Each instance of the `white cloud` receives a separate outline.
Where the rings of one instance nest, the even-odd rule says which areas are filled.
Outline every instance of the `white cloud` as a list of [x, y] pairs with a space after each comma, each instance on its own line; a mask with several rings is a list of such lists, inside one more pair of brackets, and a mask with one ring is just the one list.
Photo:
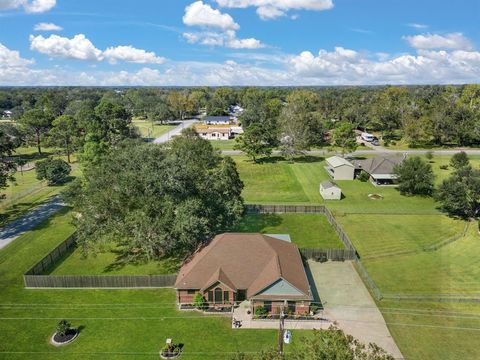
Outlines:
[[148, 52], [142, 49], [138, 49], [131, 46], [124, 46], [110, 47], [103, 51], [95, 47], [93, 43], [82, 34], [78, 34], [71, 38], [63, 37], [56, 35], [51, 35], [47, 39], [41, 35], [37, 36], [30, 35], [31, 49], [47, 55], [53, 57], [93, 61], [100, 61], [107, 60], [111, 63], [114, 64], [120, 61], [143, 64], [163, 64], [167, 59], [158, 56], [153, 52]]
[[331, 9], [334, 5], [332, 0], [215, 0], [221, 7], [238, 8], [257, 7], [257, 14], [264, 20], [277, 18], [277, 17], [285, 15], [286, 12], [290, 10], [308, 10], [319, 11]]
[[103, 60], [102, 51], [96, 48], [90, 40], [86, 38], [84, 34], [77, 34], [71, 39], [55, 35], [45, 38], [41, 35], [37, 36], [30, 35], [31, 50], [37, 51], [52, 57], [68, 58], [72, 59], [83, 60], [99, 61]]
[[425, 34], [410, 36], [404, 36], [403, 39], [407, 41], [413, 48], [420, 49], [453, 49], [457, 50], [461, 49], [466, 50], [472, 50], [474, 47], [472, 42], [461, 33], [457, 32], [443, 35], [429, 33]]
[[25, 67], [26, 66], [34, 63], [34, 61], [32, 60], [23, 59], [20, 55], [19, 51], [11, 50], [1, 43], [0, 44], [0, 69]]
[[56, 0], [0, 0], [0, 10], [5, 10], [23, 8], [26, 12], [31, 13], [42, 13], [51, 10], [56, 4]]
[[417, 29], [427, 29], [429, 26], [425, 24], [415, 23], [411, 23], [407, 24], [407, 26]]
[[197, 1], [185, 7], [185, 13], [183, 17], [183, 21], [185, 25], [190, 26], [197, 26], [214, 28], [218, 28], [224, 30], [235, 30], [239, 29], [239, 26], [233, 19], [229, 14], [223, 14], [218, 10], [213, 8], [209, 5], [205, 4], [201, 1]]
[[235, 31], [229, 29], [229, 31], [218, 33], [220, 32], [212, 32], [184, 33], [183, 36], [187, 42], [192, 43], [198, 43], [202, 45], [211, 46], [215, 46], [231, 48], [238, 49], [254, 49], [263, 48], [266, 46], [261, 41], [254, 38], [238, 39]]
[[62, 31], [63, 29], [62, 27], [57, 25], [53, 23], [47, 23], [43, 22], [35, 25], [34, 30], [35, 31]]
[[103, 55], [110, 63], [114, 64], [118, 61], [123, 61], [132, 63], [147, 64], [163, 64], [166, 60], [165, 58], [159, 57], [153, 52], [148, 52], [142, 49], [138, 49], [131, 46], [120, 46], [116, 47], [110, 47], [106, 49], [103, 53]]

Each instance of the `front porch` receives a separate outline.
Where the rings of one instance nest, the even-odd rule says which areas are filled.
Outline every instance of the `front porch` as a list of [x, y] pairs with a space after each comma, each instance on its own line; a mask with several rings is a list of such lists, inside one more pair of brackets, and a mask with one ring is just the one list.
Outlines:
[[[241, 328], [250, 329], [278, 329], [279, 325], [279, 319], [268, 318], [256, 319], [254, 317], [253, 306], [249, 300], [244, 301], [234, 308], [232, 316], [232, 328], [235, 329]], [[293, 316], [285, 318], [284, 327], [289, 330], [298, 329], [312, 330], [313, 329], [328, 329], [334, 322], [324, 317], [323, 311], [320, 311], [314, 315], [312, 320], [303, 320], [296, 318]]]

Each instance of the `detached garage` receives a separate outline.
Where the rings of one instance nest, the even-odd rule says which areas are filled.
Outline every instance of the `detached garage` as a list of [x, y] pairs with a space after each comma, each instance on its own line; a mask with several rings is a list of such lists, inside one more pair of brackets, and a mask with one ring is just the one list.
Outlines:
[[334, 183], [329, 181], [325, 181], [320, 184], [320, 193], [324, 200], [340, 200], [342, 192], [340, 187]]
[[347, 160], [338, 156], [333, 156], [326, 159], [326, 164], [325, 168], [327, 172], [332, 178], [334, 180], [353, 180], [355, 172], [355, 166]]

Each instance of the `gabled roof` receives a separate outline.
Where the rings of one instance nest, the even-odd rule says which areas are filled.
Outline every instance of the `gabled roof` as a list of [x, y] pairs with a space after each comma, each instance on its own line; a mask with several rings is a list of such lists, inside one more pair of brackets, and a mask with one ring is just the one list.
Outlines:
[[396, 155], [394, 156], [379, 156], [358, 161], [357, 163], [357, 167], [364, 170], [371, 175], [375, 174], [380, 175], [388, 175], [393, 174], [393, 170], [395, 165], [399, 164], [405, 160], [405, 156], [401, 155]]
[[325, 181], [321, 183], [321, 186], [323, 189], [338, 188], [340, 187], [336, 184], [330, 181]]
[[341, 157], [337, 156], [333, 156], [326, 159], [326, 160], [329, 165], [334, 168], [342, 166], [346, 166], [353, 167], [355, 166], [352, 164], [347, 160]]
[[253, 296], [282, 278], [300, 291], [303, 294], [296, 299], [311, 299], [310, 288], [300, 254], [297, 247], [291, 243], [260, 234], [240, 233], [225, 233], [215, 237], [210, 244], [193, 256], [192, 260], [182, 267], [177, 278], [175, 286], [178, 289], [205, 289], [218, 281], [235, 290], [247, 290], [247, 297]]

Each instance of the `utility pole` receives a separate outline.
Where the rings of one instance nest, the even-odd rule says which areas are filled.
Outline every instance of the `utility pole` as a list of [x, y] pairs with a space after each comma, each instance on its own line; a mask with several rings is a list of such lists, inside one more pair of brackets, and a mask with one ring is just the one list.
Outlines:
[[279, 326], [278, 343], [278, 348], [279, 354], [283, 355], [284, 349], [283, 351], [284, 343], [284, 309], [283, 304], [280, 308]]

